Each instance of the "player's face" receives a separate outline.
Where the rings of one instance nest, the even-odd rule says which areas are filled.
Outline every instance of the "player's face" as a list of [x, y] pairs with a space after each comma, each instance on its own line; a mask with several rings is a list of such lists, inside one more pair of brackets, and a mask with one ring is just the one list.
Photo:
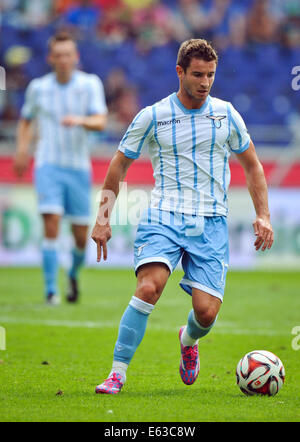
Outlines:
[[214, 82], [216, 70], [217, 65], [215, 61], [208, 62], [202, 59], [192, 58], [191, 62], [185, 73], [181, 66], [177, 66], [177, 72], [183, 92], [188, 95], [190, 99], [201, 102], [204, 102], [209, 94], [211, 89]]
[[75, 45], [73, 41], [66, 41], [62, 42], [58, 42], [53, 45], [50, 52], [48, 60], [52, 67], [55, 72], [59, 75], [63, 75], [65, 76], [70, 75], [75, 68], [79, 60], [78, 52]]

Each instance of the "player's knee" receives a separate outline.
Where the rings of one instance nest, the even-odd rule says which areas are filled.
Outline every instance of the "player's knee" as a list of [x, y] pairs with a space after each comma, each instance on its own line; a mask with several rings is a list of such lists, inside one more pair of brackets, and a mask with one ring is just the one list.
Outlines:
[[194, 310], [197, 321], [205, 328], [206, 328], [212, 325], [216, 318], [218, 312], [213, 308], [211, 307], [207, 307], [207, 308]]
[[135, 296], [139, 297], [138, 298], [143, 300], [143, 301], [154, 305], [157, 301], [159, 298], [161, 293], [159, 285], [153, 280], [144, 280], [139, 283], [136, 292]]
[[54, 224], [48, 224], [45, 229], [44, 236], [48, 239], [57, 239], [58, 235], [58, 229], [56, 225]]
[[81, 250], [84, 250], [86, 246], [86, 238], [84, 237], [80, 238], [76, 238], [75, 241], [76, 247]]
[[85, 249], [87, 241], [88, 229], [88, 227], [86, 226], [79, 226], [73, 225], [72, 227], [72, 231], [75, 242], [77, 248], [82, 250]]
[[52, 215], [43, 215], [44, 225], [44, 236], [49, 239], [55, 239], [58, 237], [59, 231], [59, 224], [60, 220], [59, 216], [50, 214]]

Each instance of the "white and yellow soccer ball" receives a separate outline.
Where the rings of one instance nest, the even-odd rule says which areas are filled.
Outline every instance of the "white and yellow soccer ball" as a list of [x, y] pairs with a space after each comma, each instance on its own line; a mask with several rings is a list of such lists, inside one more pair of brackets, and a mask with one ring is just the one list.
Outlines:
[[272, 396], [276, 395], [283, 385], [285, 378], [285, 370], [282, 362], [276, 355], [268, 351], [262, 350], [256, 350], [248, 353], [237, 363], [236, 374], [237, 384], [243, 393], [247, 395], [265, 395]]

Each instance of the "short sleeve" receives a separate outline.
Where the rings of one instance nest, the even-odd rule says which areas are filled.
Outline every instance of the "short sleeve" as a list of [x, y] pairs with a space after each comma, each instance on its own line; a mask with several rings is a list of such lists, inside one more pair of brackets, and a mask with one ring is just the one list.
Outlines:
[[99, 77], [95, 75], [91, 75], [90, 78], [90, 101], [88, 111], [89, 116], [90, 115], [101, 114], [106, 114], [107, 112], [107, 108], [104, 89], [103, 84]]
[[25, 100], [21, 110], [21, 118], [28, 120], [31, 120], [35, 118], [37, 111], [37, 80], [32, 80], [29, 84], [26, 90], [25, 95]]
[[153, 134], [153, 121], [152, 116], [148, 108], [143, 108], [136, 116], [129, 127], [120, 143], [118, 150], [124, 153], [128, 158], [137, 159], [140, 155], [142, 149], [145, 145], [149, 145], [151, 138]]
[[229, 103], [228, 108], [230, 131], [231, 129], [230, 136], [228, 142], [230, 148], [233, 152], [238, 154], [242, 153], [248, 149], [250, 144], [250, 136], [246, 126], [243, 119], [236, 109]]

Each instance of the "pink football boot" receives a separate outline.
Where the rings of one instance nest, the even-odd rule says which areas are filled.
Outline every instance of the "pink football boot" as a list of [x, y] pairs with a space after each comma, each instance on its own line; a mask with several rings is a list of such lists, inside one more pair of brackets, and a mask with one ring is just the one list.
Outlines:
[[122, 379], [121, 375], [115, 372], [114, 372], [109, 375], [109, 376], [104, 382], [96, 387], [95, 392], [98, 394], [116, 394], [120, 392], [124, 384], [122, 381]]
[[181, 356], [180, 365], [179, 369], [182, 381], [187, 385], [193, 384], [196, 380], [198, 376], [200, 368], [200, 363], [198, 349], [198, 345], [190, 346], [183, 346], [181, 342], [181, 336], [183, 332], [185, 327], [184, 326], [180, 328], [179, 337], [181, 349]]

